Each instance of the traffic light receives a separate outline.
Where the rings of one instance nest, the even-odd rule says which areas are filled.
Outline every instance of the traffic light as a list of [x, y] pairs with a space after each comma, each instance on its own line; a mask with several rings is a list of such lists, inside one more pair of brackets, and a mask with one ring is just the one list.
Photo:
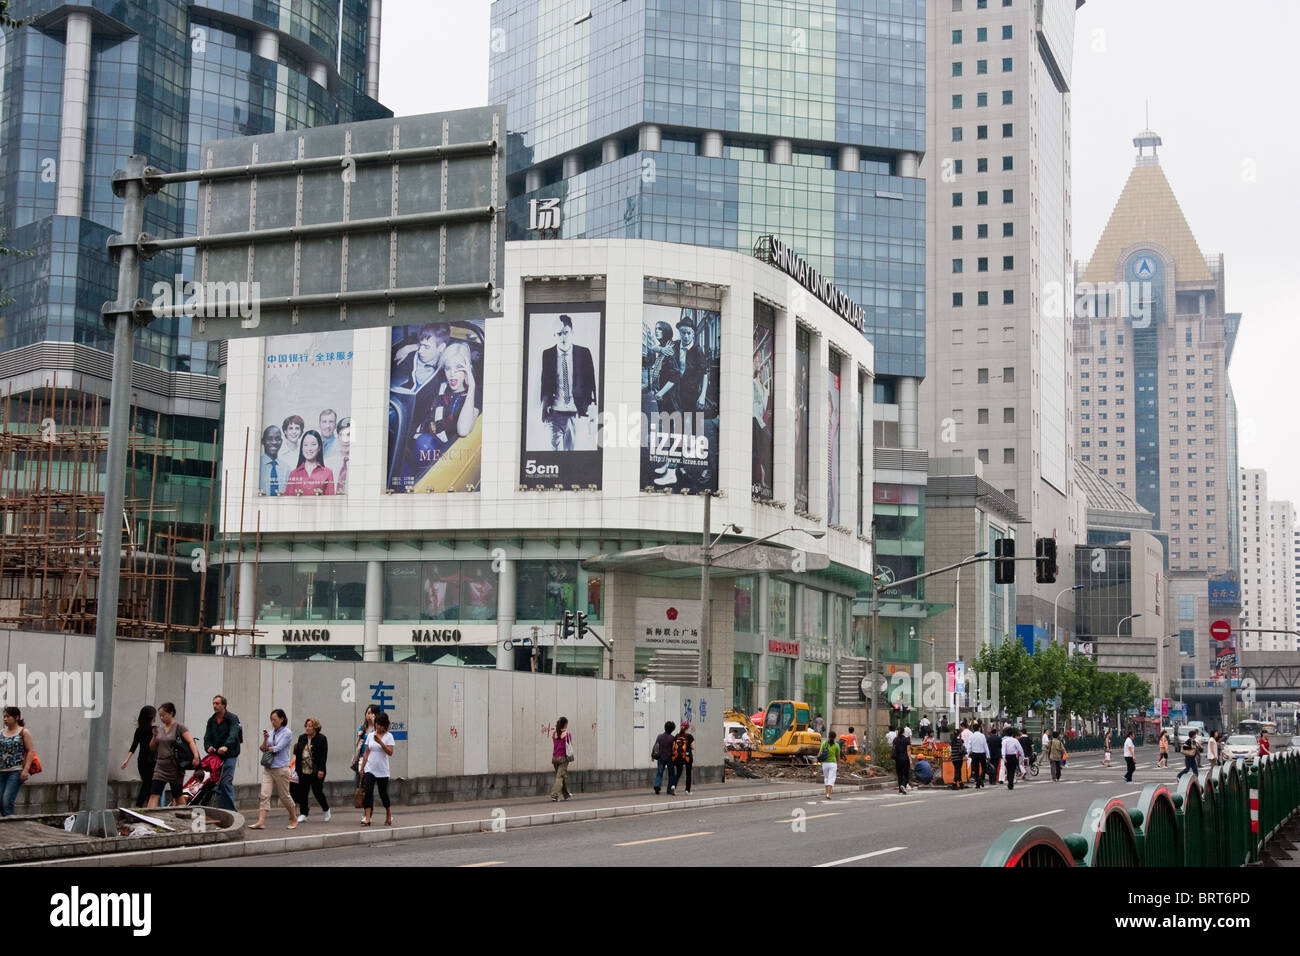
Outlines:
[[1015, 539], [1005, 537], [995, 540], [994, 544], [995, 566], [995, 584], [1015, 584]]
[[574, 615], [572, 611], [566, 610], [564, 613], [561, 636], [563, 640], [571, 639], [574, 635]]
[[1036, 543], [1036, 582], [1042, 584], [1050, 584], [1056, 581], [1057, 566], [1056, 559], [1056, 542], [1054, 538], [1037, 538]]
[[585, 612], [578, 612], [576, 616], [576, 636], [578, 640], [584, 640], [588, 629], [587, 622], [587, 617]]

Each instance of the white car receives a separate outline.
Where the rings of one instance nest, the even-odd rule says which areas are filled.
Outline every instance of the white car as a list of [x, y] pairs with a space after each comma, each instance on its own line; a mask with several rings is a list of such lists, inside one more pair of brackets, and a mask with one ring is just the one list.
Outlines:
[[1288, 745], [1288, 749], [1296, 750], [1300, 750], [1300, 736], [1292, 736], [1289, 741]]
[[1259, 742], [1253, 735], [1246, 734], [1230, 735], [1222, 746], [1223, 759], [1245, 759], [1252, 764], [1258, 756]]

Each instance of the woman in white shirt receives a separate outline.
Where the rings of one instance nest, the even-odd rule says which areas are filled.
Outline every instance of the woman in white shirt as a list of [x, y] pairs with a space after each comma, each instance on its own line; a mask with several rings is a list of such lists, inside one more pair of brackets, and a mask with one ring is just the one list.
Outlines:
[[375, 730], [367, 739], [359, 769], [362, 774], [364, 793], [363, 808], [365, 812], [364, 826], [370, 826], [374, 803], [374, 791], [377, 783], [381, 801], [386, 811], [385, 826], [392, 826], [392, 818], [388, 787], [390, 775], [390, 758], [393, 754], [395, 741], [389, 730], [390, 720], [387, 714], [381, 711], [375, 717]]

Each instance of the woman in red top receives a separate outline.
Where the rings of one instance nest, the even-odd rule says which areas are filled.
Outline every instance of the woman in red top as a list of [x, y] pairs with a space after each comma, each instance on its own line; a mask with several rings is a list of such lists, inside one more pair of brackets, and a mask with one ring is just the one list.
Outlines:
[[303, 435], [300, 447], [298, 465], [290, 473], [287, 484], [287, 490], [290, 495], [335, 495], [334, 475], [330, 469], [324, 466], [322, 459], [323, 440], [317, 430], [308, 430]]
[[555, 779], [550, 794], [552, 801], [558, 801], [561, 793], [566, 801], [571, 795], [567, 787], [567, 766], [574, 759], [571, 755], [572, 737], [567, 731], [568, 719], [562, 716], [557, 721], [553, 736], [553, 757], [552, 762], [555, 769]]
[[1259, 743], [1259, 756], [1265, 756], [1270, 755], [1270, 746], [1269, 739], [1266, 732], [1262, 732]]

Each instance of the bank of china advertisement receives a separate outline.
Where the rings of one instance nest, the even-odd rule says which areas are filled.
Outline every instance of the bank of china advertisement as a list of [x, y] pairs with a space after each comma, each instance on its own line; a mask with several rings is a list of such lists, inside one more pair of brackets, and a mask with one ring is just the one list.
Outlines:
[[338, 496], [347, 494], [352, 433], [351, 407], [353, 360], [353, 334], [350, 330], [271, 337], [267, 338], [263, 381], [258, 490], [264, 495], [274, 497]]
[[641, 455], [640, 488], [686, 492], [716, 491], [718, 487], [718, 456], [720, 345], [720, 312], [713, 310], [646, 304], [643, 315], [642, 370], [642, 412], [645, 419]]
[[481, 476], [483, 387], [485, 324], [483, 319], [395, 326], [391, 330], [386, 487], [395, 493], [470, 492], [479, 490]]
[[526, 304], [524, 320], [523, 410], [520, 480], [522, 486], [540, 488], [601, 487], [602, 454], [599, 437], [603, 397], [604, 303], [594, 302], [567, 304]]

